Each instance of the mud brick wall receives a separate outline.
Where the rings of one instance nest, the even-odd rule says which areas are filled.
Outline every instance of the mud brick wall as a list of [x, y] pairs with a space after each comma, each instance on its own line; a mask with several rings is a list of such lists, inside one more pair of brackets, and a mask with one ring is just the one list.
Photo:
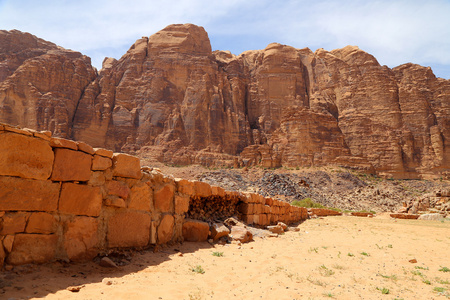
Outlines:
[[[50, 262], [57, 259], [75, 261], [88, 260], [113, 248], [144, 248], [152, 245], [183, 241], [182, 228], [185, 216], [192, 216], [195, 212], [188, 212], [196, 200], [197, 207], [208, 206], [208, 201], [229, 202], [226, 206], [247, 223], [262, 226], [282, 221], [289, 223], [307, 219], [307, 209], [293, 207], [286, 203], [254, 194], [245, 194], [226, 191], [219, 187], [211, 186], [203, 182], [176, 179], [150, 167], [141, 167], [137, 157], [102, 149], [95, 149], [84, 143], [51, 137], [51, 132], [38, 132], [27, 129], [21, 129], [0, 123], [0, 268], [5, 263], [13, 265]], [[209, 205], [209, 211], [214, 210], [214, 206]], [[197, 219], [202, 219], [202, 215], [197, 215]], [[217, 209], [220, 216], [220, 204]]]

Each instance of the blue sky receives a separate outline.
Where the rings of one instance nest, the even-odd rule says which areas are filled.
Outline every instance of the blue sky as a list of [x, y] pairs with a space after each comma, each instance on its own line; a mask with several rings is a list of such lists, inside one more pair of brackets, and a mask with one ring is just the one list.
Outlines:
[[271, 1], [263, 0], [236, 0], [220, 1], [188, 0], [168, 1], [134, 0], [123, 1], [115, 0], [0, 0], [0, 29], [25, 31], [69, 49], [79, 51], [91, 57], [93, 65], [100, 69], [104, 56], [120, 58], [137, 39], [143, 36], [149, 36], [168, 25], [176, 23], [193, 23], [204, 27], [209, 35], [213, 50], [229, 50], [236, 55], [246, 50], [264, 49], [272, 41], [300, 48], [308, 47], [314, 51], [319, 48], [330, 50], [350, 45], [356, 45], [375, 56], [381, 64], [392, 67], [409, 62], [431, 67], [438, 77], [450, 79], [450, 0], [433, 0], [425, 1], [407, 0], [403, 1], [391, 0], [343, 0], [339, 1], [323, 0]]

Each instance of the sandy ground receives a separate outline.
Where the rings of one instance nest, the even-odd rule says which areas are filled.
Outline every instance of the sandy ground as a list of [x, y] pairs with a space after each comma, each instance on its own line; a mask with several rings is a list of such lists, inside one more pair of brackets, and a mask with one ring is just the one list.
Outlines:
[[[288, 232], [276, 238], [256, 238], [254, 242], [242, 245], [232, 244], [213, 246], [207, 243], [186, 243], [160, 249], [157, 253], [146, 251], [134, 254], [130, 264], [116, 269], [102, 268], [93, 262], [66, 265], [59, 263], [37, 266], [23, 266], [0, 274], [0, 299], [46, 298], [51, 299], [330, 299], [450, 299], [450, 272], [443, 272], [443, 267], [450, 268], [450, 220], [440, 221], [394, 220], [384, 216], [373, 218], [363, 218], [344, 216], [309, 220], [299, 225], [300, 232]], [[77, 286], [81, 289], [77, 292], [68, 291], [70, 286]], [[201, 265], [203, 274], [192, 270]], [[413, 258], [418, 263], [410, 263]]]

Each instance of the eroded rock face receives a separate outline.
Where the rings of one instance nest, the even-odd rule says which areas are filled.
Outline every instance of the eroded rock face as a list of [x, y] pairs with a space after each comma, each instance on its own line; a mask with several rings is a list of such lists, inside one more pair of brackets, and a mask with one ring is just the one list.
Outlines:
[[97, 72], [91, 65], [90, 58], [78, 52], [67, 50], [31, 35], [16, 30], [8, 31], [0, 30], [0, 120], [9, 124], [41, 130], [49, 130], [61, 137], [71, 137], [72, 123], [78, 103], [86, 87], [97, 77]]
[[239, 166], [260, 165], [267, 167], [289, 167], [334, 164], [357, 168], [391, 177], [410, 178], [449, 175], [450, 143], [450, 81], [435, 77], [431, 69], [408, 63], [392, 69], [380, 65], [373, 56], [352, 45], [331, 51], [300, 49], [274, 43], [261, 50], [247, 51], [237, 56], [227, 51], [212, 51], [207, 33], [203, 28], [190, 24], [176, 24], [167, 27], [154, 35], [137, 40], [120, 60], [106, 58], [98, 76], [86, 57], [24, 33], [1, 31], [0, 76], [0, 121], [51, 131], [56, 135], [84, 141], [95, 146], [152, 156], [167, 163]]

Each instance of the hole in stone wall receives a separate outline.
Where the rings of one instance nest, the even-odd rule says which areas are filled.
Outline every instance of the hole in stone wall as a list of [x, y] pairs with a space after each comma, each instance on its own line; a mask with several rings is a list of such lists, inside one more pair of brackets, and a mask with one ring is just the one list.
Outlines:
[[235, 216], [239, 216], [238, 207], [238, 203], [241, 201], [239, 197], [226, 195], [222, 196], [213, 195], [208, 197], [191, 197], [189, 207], [187, 214], [187, 218], [205, 221], [222, 221], [230, 217]]

